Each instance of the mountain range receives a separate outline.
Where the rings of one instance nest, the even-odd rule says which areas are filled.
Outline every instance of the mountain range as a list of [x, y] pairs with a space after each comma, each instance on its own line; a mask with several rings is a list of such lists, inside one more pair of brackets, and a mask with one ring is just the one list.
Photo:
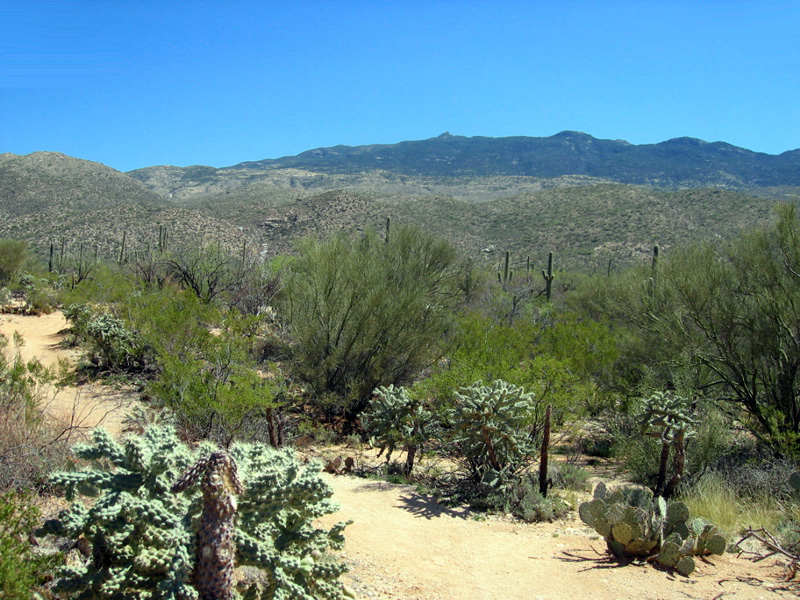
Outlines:
[[297, 237], [381, 225], [387, 217], [416, 224], [446, 236], [474, 258], [493, 265], [507, 248], [522, 262], [528, 254], [537, 262], [552, 249], [561, 266], [592, 270], [611, 263], [628, 264], [647, 255], [655, 242], [664, 248], [709, 236], [722, 236], [769, 219], [776, 200], [794, 201], [800, 189], [800, 149], [768, 156], [724, 143], [678, 138], [657, 144], [635, 145], [619, 140], [602, 140], [583, 133], [566, 131], [550, 137], [464, 137], [446, 133], [430, 139], [395, 144], [322, 148], [283, 158], [246, 162], [224, 168], [157, 166], [121, 173], [106, 166], [53, 152], [39, 152], [24, 156], [0, 153], [0, 236], [27, 239], [39, 253], [57, 240], [98, 246], [100, 254], [114, 256], [125, 232], [130, 249], [154, 247], [159, 226], [167, 226], [174, 244], [215, 240], [233, 248], [244, 243], [258, 246], [266, 257], [290, 250]]

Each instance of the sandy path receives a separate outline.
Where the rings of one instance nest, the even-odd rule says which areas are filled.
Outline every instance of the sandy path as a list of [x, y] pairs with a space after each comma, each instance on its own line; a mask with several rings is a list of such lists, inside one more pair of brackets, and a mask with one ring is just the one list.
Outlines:
[[781, 580], [782, 569], [769, 561], [758, 565], [730, 554], [699, 562], [696, 572], [688, 579], [647, 565], [622, 567], [605, 557], [605, 543], [574, 517], [568, 522], [530, 525], [496, 519], [481, 520], [464, 509], [452, 510], [436, 504], [431, 498], [417, 494], [412, 487], [352, 477], [325, 475], [334, 488], [334, 498], [342, 507], [338, 513], [327, 518], [329, 523], [349, 518], [355, 522], [346, 529], [345, 556], [352, 569], [344, 580], [363, 598], [418, 600], [616, 600], [731, 599], [742, 600], [797, 598], [798, 589], [788, 590]]
[[[101, 425], [115, 434], [121, 431], [123, 419], [132, 400], [131, 389], [116, 389], [95, 382], [79, 386], [73, 386], [57, 389], [49, 385], [43, 392], [47, 412], [64, 425], [72, 425], [81, 429], [87, 429]], [[57, 367], [59, 359], [67, 361], [71, 365], [76, 364], [80, 354], [77, 350], [61, 348], [60, 342], [64, 335], [59, 333], [69, 325], [62, 313], [58, 311], [50, 314], [38, 316], [0, 314], [0, 333], [9, 339], [9, 347], [13, 349], [13, 339], [15, 331], [23, 338], [23, 345], [17, 348], [25, 360], [37, 359], [48, 367]]]

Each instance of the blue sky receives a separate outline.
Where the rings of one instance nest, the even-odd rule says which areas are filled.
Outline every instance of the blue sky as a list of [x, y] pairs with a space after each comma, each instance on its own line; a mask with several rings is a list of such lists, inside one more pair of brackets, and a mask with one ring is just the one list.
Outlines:
[[466, 136], [548, 136], [567, 129], [640, 144], [684, 136], [719, 141], [773, 154], [800, 147], [800, 2], [676, 1], [380, 1], [164, 1], [0, 2], [0, 152], [23, 154], [45, 149], [100, 162], [123, 171], [159, 164], [228, 166], [243, 161], [279, 157], [322, 146], [396, 142], [433, 137], [445, 131]]

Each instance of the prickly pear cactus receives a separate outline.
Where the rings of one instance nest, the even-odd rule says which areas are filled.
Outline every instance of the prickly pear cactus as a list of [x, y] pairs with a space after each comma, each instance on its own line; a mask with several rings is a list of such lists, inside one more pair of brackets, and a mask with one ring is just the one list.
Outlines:
[[[340, 600], [344, 595], [338, 578], [346, 569], [330, 552], [342, 547], [344, 522], [328, 530], [313, 526], [316, 518], [333, 512], [332, 491], [319, 475], [318, 465], [300, 465], [291, 453], [260, 445], [236, 445], [225, 455], [209, 444], [190, 451], [169, 427], [151, 427], [142, 435], [118, 443], [102, 430], [95, 430], [93, 443], [74, 447], [75, 456], [85, 462], [82, 470], [54, 474], [52, 482], [63, 487], [72, 505], [46, 524], [36, 535], [50, 534], [88, 542], [91, 552], [86, 564], [62, 568], [57, 575], [55, 593], [84, 599], [131, 598], [146, 600], [197, 600], [204, 576], [197, 562], [207, 546], [235, 549], [233, 564], [259, 567], [266, 585], [248, 589], [246, 596], [255, 600], [326, 598]], [[76, 499], [76, 495], [93, 499], [91, 506]], [[204, 536], [222, 535], [211, 543]], [[232, 464], [236, 462], [243, 487]], [[230, 524], [232, 536], [222, 531]], [[204, 507], [213, 518], [204, 518]], [[184, 492], [171, 493], [172, 486]]]
[[625, 557], [645, 558], [652, 555], [657, 549], [660, 543], [662, 517], [655, 511], [628, 505], [621, 491], [609, 494], [604, 485], [600, 483], [595, 490], [593, 501], [582, 503], [579, 508], [580, 518], [603, 536], [611, 553], [620, 558]]
[[726, 541], [716, 527], [699, 518], [692, 519], [688, 507], [680, 502], [667, 503], [662, 497], [656, 497], [645, 507], [640, 499], [637, 506], [629, 505], [621, 491], [610, 493], [601, 482], [595, 490], [593, 500], [580, 504], [579, 511], [580, 518], [603, 536], [611, 553], [620, 558], [649, 558], [684, 575], [692, 574], [695, 567], [693, 556], [725, 553]]

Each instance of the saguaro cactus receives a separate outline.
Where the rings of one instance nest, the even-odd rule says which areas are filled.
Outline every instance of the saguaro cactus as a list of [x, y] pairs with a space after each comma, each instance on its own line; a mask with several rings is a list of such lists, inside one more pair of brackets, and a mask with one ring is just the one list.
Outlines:
[[547, 300], [551, 299], [552, 288], [552, 284], [554, 277], [552, 268], [553, 258], [553, 254], [551, 251], [548, 256], [548, 263], [547, 270], [542, 269], [542, 274], [545, 281], [545, 295]]
[[497, 275], [499, 283], [505, 288], [510, 284], [513, 277], [513, 270], [510, 270], [510, 252], [506, 250], [504, 262], [504, 267], [502, 272], [498, 271]]
[[235, 548], [234, 537], [234, 519], [237, 507], [236, 495], [244, 495], [244, 487], [239, 479], [235, 461], [225, 452], [217, 451], [200, 459], [182, 474], [172, 487], [172, 492], [181, 492], [199, 482], [202, 490], [202, 511], [197, 532], [195, 569], [192, 577], [193, 583], [199, 594], [200, 600], [230, 600], [233, 596], [233, 579]]

